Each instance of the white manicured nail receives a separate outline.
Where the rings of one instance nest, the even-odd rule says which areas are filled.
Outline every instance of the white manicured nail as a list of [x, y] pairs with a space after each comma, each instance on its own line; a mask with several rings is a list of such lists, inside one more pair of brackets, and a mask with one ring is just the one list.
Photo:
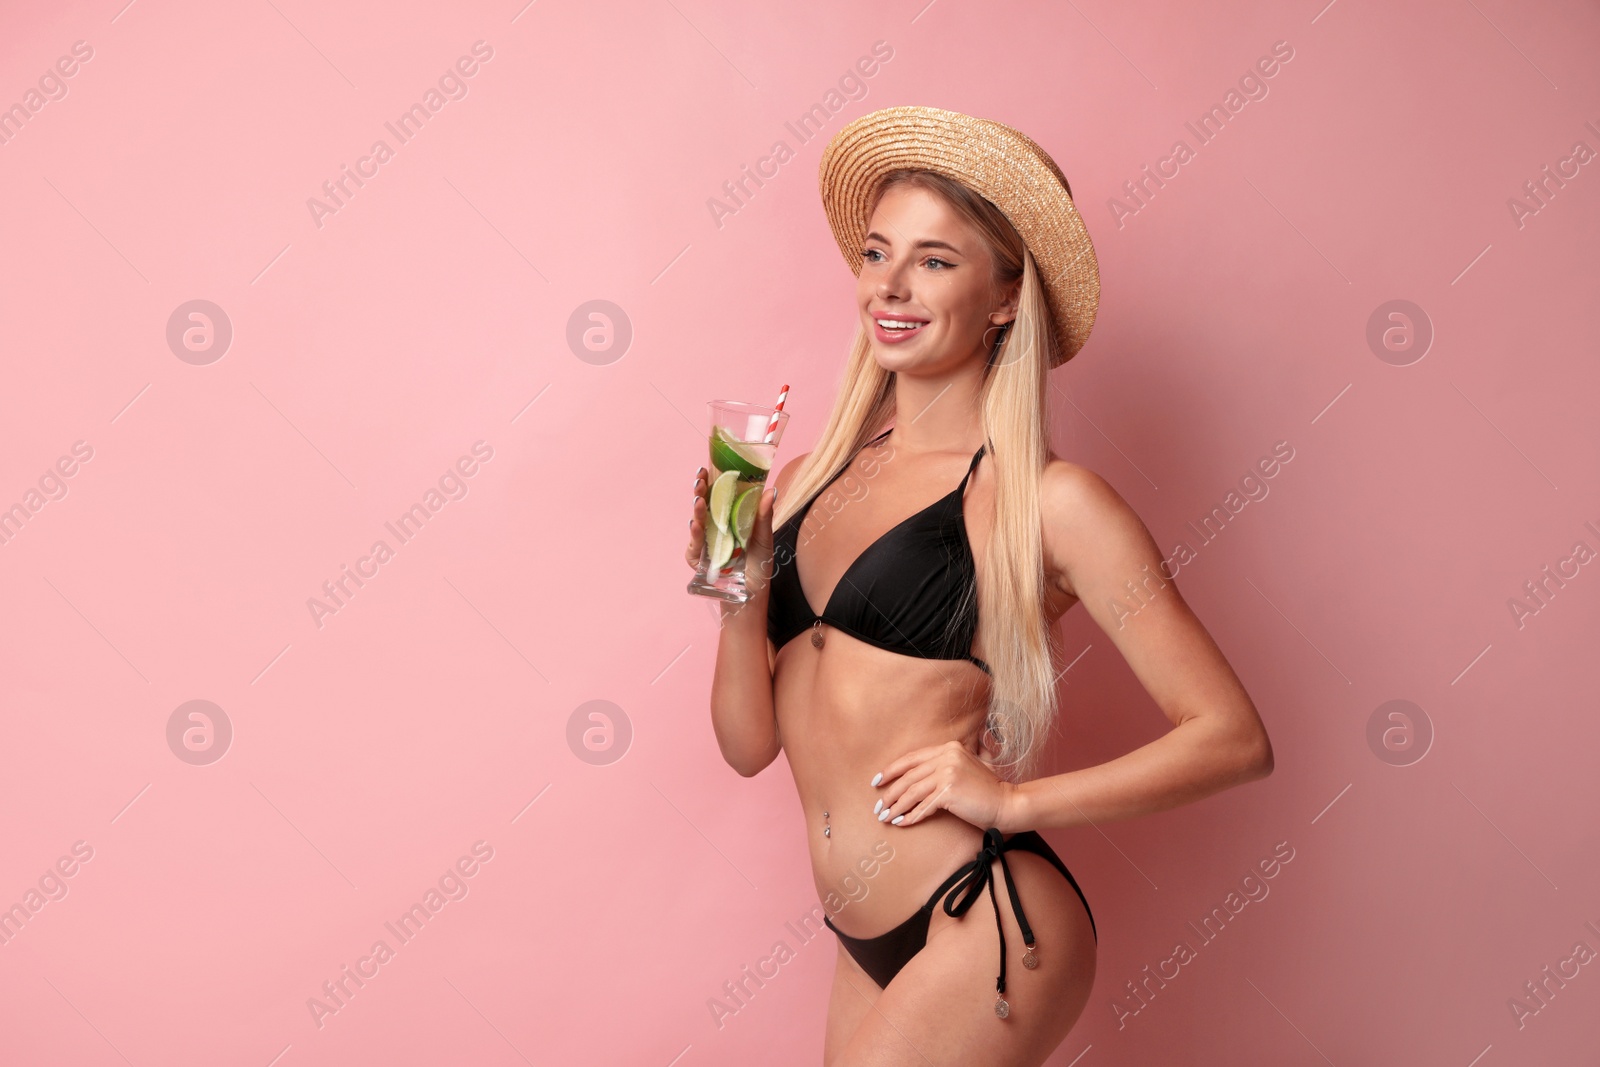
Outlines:
[[876, 775], [875, 775], [871, 782], [871, 786], [877, 786], [883, 778], [882, 772], [880, 772]]
[[878, 821], [882, 822], [883, 821], [888, 818], [889, 812], [886, 808], [878, 817]]
[[881, 797], [876, 803], [873, 810], [875, 815], [882, 810], [883, 804]]
[[904, 819], [906, 815], [900, 815], [891, 820], [892, 824], [899, 825]]

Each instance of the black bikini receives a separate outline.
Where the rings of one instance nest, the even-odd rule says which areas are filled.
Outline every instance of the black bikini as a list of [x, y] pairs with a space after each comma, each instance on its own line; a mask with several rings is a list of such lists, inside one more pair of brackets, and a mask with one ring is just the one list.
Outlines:
[[[820, 647], [822, 621], [866, 643], [903, 655], [940, 660], [968, 660], [991, 674], [988, 664], [969, 653], [977, 629], [976, 572], [962, 512], [965, 487], [986, 449], [980, 446], [959, 486], [951, 493], [894, 526], [865, 549], [846, 570], [819, 615], [812, 610], [801, 586], [797, 561], [797, 533], [811, 505], [833, 478], [773, 534], [774, 573], [769, 588], [768, 634], [779, 651], [807, 628], [813, 628], [813, 644]], [[953, 873], [917, 912], [885, 934], [861, 939], [841, 933], [826, 914], [823, 920], [865, 972], [884, 988], [925, 945], [930, 919], [941, 898], [946, 915], [960, 918], [988, 887], [1001, 944], [995, 1011], [1003, 1018], [1009, 1014], [1005, 993], [1006, 945], [995, 893], [992, 863], [999, 861], [1013, 910], [1028, 950], [1022, 962], [1030, 970], [1038, 965], [1032, 929], [1026, 919], [1004, 855], [1018, 848], [1045, 857], [1069, 881], [1089, 912], [1088, 900], [1063, 862], [1035, 830], [1022, 831], [1008, 838], [990, 827], [975, 858]], [[1098, 938], [1090, 911], [1091, 929]]]
[[1069, 870], [1041, 835], [1031, 829], [1004, 839], [997, 828], [988, 828], [977, 856], [952, 874], [912, 916], [886, 933], [870, 938], [855, 938], [840, 932], [825, 913], [824, 921], [862, 968], [880, 987], [885, 987], [925, 945], [931, 916], [942, 896], [945, 914], [958, 918], [964, 915], [987, 886], [995, 912], [1000, 948], [1000, 969], [997, 981], [996, 1011], [1004, 1017], [1009, 1013], [1005, 1000], [1006, 945], [994, 888], [991, 864], [999, 859], [1014, 914], [1028, 951], [1022, 961], [1029, 970], [1037, 967], [1036, 942], [1021, 905], [1004, 853], [1020, 849], [1044, 857], [1063, 875], [1082, 900], [1097, 943], [1097, 930], [1086, 897]]
[[[977, 627], [975, 568], [967, 539], [962, 506], [964, 490], [985, 449], [980, 447], [957, 489], [888, 530], [859, 555], [841, 577], [820, 615], [813, 612], [802, 588], [798, 570], [796, 541], [800, 527], [816, 495], [775, 532], [773, 547], [774, 572], [769, 590], [768, 634], [778, 650], [807, 628], [814, 628], [813, 643], [820, 646], [820, 625], [824, 622], [866, 643], [900, 654], [931, 659], [966, 659], [988, 672], [989, 666], [969, 652]], [[948, 621], [960, 604], [967, 606], [953, 626]], [[849, 464], [817, 491], [819, 497]], [[869, 443], [876, 443], [891, 431], [886, 431]]]

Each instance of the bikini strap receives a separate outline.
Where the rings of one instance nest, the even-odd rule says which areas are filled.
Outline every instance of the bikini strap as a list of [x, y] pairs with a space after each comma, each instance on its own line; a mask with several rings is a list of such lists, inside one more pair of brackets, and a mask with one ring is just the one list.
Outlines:
[[872, 439], [851, 454], [846, 463], [815, 491], [803, 507], [795, 512], [788, 521], [797, 524], [808, 512], [810, 507], [850, 466], [857, 455], [867, 447], [880, 441], [892, 431], [892, 426], [876, 437]]
[[977, 450], [961, 483], [961, 488], [964, 488], [985, 452], [987, 447], [987, 442]]
[[941, 886], [934, 899], [944, 895], [942, 910], [951, 917], [960, 918], [969, 910], [983, 892], [987, 890], [995, 916], [999, 946], [999, 973], [997, 977], [995, 1011], [1002, 1018], [1009, 1016], [1010, 1004], [1005, 1000], [1007, 949], [991, 864], [998, 859], [1012, 909], [1028, 953], [1023, 964], [1030, 969], [1037, 967], [1037, 958], [1032, 954], [1037, 942], [1025, 915], [1004, 852], [1022, 845], [1005, 840], [999, 828], [991, 827], [984, 831], [983, 844], [972, 862], [965, 865]]
[[880, 441], [892, 431], [893, 427], [891, 427], [867, 442], [851, 454], [845, 465], [828, 480], [822, 488], [826, 489], [835, 480], [846, 471], [857, 456], [868, 447]]

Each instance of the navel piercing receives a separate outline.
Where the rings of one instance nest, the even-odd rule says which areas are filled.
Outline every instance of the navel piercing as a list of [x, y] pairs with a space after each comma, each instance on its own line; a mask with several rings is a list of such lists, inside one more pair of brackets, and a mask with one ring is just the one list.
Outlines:
[[814, 648], [822, 649], [824, 642], [824, 638], [820, 628], [822, 624], [820, 616], [814, 623], [810, 640]]
[[[823, 832], [825, 837], [831, 837], [831, 825], [825, 825]], [[829, 812], [825, 811], [824, 810], [823, 815], [826, 823], [829, 817]]]

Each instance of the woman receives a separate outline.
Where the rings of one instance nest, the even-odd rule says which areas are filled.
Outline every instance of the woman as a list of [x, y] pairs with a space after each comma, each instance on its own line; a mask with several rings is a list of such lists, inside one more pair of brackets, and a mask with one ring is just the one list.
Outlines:
[[[890, 107], [845, 126], [823, 153], [820, 178], [830, 226], [858, 277], [855, 294], [860, 325], [838, 397], [816, 449], [787, 462], [761, 501], [746, 566], [753, 595], [745, 605], [725, 604], [711, 701], [714, 730], [727, 763], [751, 777], [785, 751], [804, 811], [816, 887], [840, 945], [825, 1037], [824, 1064], [1040, 1064], [1081, 1015], [1094, 979], [1097, 931], [1078, 883], [1036, 830], [1128, 818], [1173, 807], [1271, 772], [1272, 750], [1252, 701], [1163, 568], [1161, 554], [1139, 518], [1103, 478], [1049, 452], [1047, 372], [1080, 350], [1093, 321], [1099, 289], [1095, 258], [1062, 172], [1032, 140], [1000, 124], [934, 108]], [[1056, 716], [1056, 682], [1065, 665], [1055, 639], [1057, 619], [1081, 600], [1175, 727], [1161, 738], [1104, 765], [1035, 780], [1033, 773]], [[705, 533], [707, 470], [697, 472], [688, 560], [698, 562]]]

